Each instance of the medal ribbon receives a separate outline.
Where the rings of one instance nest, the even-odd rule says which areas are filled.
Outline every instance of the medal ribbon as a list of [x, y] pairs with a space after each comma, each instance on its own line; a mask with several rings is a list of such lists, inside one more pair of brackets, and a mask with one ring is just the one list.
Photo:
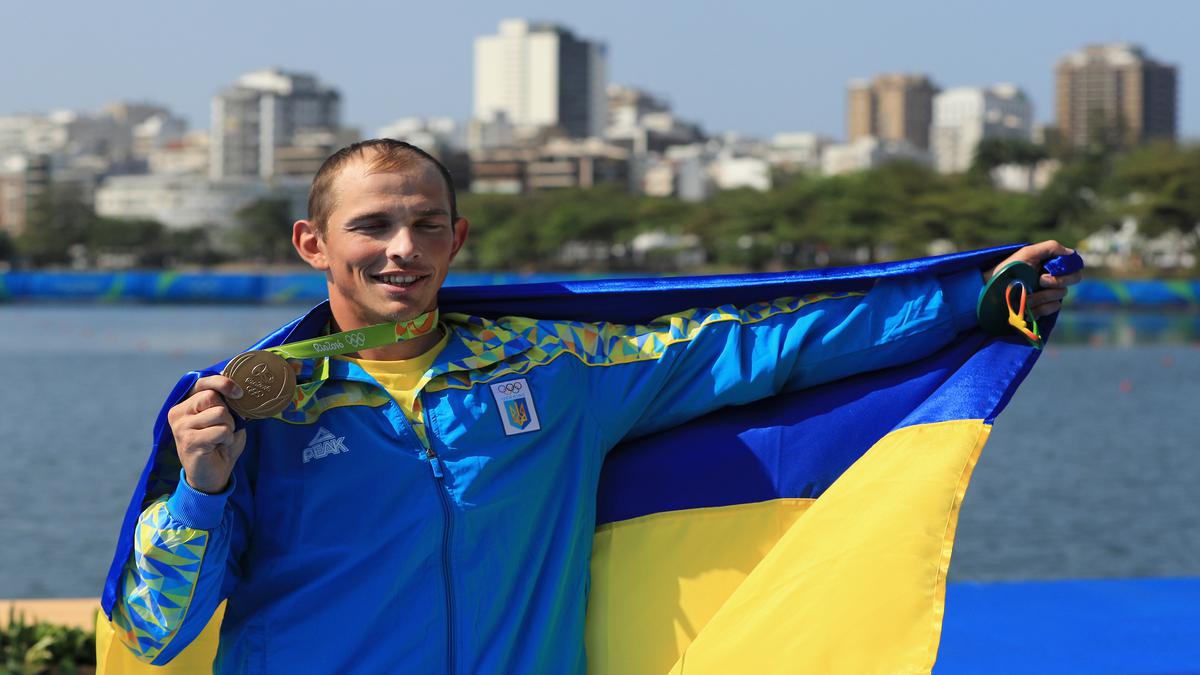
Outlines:
[[415, 338], [427, 334], [438, 325], [438, 309], [434, 310], [409, 320], [395, 323], [383, 323], [302, 341], [271, 347], [266, 350], [288, 359], [305, 359], [339, 355], [367, 349], [372, 349]]
[[[1008, 323], [1026, 337], [1033, 347], [1041, 349], [1043, 342], [1038, 325], [1031, 308], [1027, 310], [1026, 304], [1028, 293], [1025, 284], [1018, 280], [1013, 282], [1005, 289], [1005, 297], [1008, 313]], [[1015, 287], [1020, 289], [1019, 308], [1014, 310], [1011, 293]]]

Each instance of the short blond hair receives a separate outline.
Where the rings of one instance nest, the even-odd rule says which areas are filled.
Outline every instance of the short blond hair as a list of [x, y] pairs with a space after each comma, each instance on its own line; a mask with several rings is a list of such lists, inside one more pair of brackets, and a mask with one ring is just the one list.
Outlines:
[[386, 138], [381, 138], [356, 142], [337, 151], [325, 160], [314, 177], [308, 199], [308, 220], [314, 223], [319, 232], [324, 233], [327, 221], [336, 206], [336, 196], [334, 185], [341, 169], [355, 159], [368, 160], [368, 170], [374, 173], [408, 171], [421, 162], [428, 162], [434, 165], [445, 181], [449, 200], [451, 223], [457, 222], [459, 218], [453, 181], [449, 171], [440, 161], [424, 150], [407, 142]]

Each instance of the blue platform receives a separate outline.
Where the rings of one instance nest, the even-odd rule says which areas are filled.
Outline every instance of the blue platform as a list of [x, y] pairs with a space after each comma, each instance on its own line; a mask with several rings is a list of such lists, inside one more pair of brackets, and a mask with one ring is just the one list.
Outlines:
[[1065, 674], [1144, 673], [1200, 673], [1200, 578], [1183, 578], [991, 583], [952, 583], [948, 587], [943, 635], [935, 672], [939, 675], [1041, 673]]

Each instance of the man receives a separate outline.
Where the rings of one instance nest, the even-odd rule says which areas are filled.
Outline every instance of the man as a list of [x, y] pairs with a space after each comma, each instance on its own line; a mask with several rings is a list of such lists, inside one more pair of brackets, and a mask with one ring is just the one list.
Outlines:
[[[179, 485], [149, 488], [111, 614], [120, 638], [144, 660], [165, 664], [195, 637], [222, 599], [228, 599], [215, 668], [220, 672], [584, 672], [583, 628], [598, 476], [606, 452], [621, 440], [669, 427], [719, 408], [914, 360], [934, 351], [971, 326], [984, 272], [974, 271], [915, 281], [882, 281], [868, 292], [781, 299], [741, 309], [691, 310], [642, 326], [448, 315], [429, 321], [451, 262], [467, 241], [470, 223], [458, 214], [450, 176], [434, 158], [407, 144], [380, 139], [352, 145], [329, 157], [313, 181], [308, 219], [295, 222], [292, 241], [303, 260], [326, 275], [331, 300], [287, 328], [287, 342], [396, 322], [411, 339], [334, 356], [296, 360], [301, 392], [283, 413], [239, 427], [229, 409], [244, 393], [220, 374], [201, 377], [169, 411], [170, 438], [181, 465]], [[1029, 302], [1038, 317], [1057, 311], [1073, 276], [1044, 277]], [[1020, 249], [1010, 258], [1039, 263], [1069, 250], [1052, 241]]]

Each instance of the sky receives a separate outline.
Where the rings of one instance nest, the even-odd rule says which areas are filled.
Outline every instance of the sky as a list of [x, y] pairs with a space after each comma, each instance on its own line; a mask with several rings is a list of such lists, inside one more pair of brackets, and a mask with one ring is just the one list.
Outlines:
[[884, 72], [924, 72], [943, 88], [1011, 82], [1023, 87], [1033, 100], [1036, 122], [1053, 121], [1053, 66], [1059, 58], [1089, 42], [1129, 41], [1142, 44], [1152, 57], [1179, 66], [1179, 129], [1183, 137], [1200, 138], [1200, 3], [1189, 0], [1009, 0], [809, 1], [675, 2], [634, 1], [392, 2], [365, 0], [269, 2], [123, 1], [80, 3], [36, 3], [26, 0], [0, 3], [0, 115], [66, 109], [93, 110], [114, 99], [160, 102], [186, 117], [193, 128], [208, 128], [210, 97], [245, 72], [271, 66], [310, 72], [342, 91], [343, 122], [368, 134], [402, 116], [447, 116], [466, 121], [471, 112], [473, 39], [496, 31], [499, 20], [510, 17], [557, 21], [583, 37], [608, 43], [610, 82], [642, 87], [667, 98], [681, 117], [700, 122], [708, 132], [737, 131], [762, 138], [783, 131], [812, 131], [843, 138], [846, 82]]

